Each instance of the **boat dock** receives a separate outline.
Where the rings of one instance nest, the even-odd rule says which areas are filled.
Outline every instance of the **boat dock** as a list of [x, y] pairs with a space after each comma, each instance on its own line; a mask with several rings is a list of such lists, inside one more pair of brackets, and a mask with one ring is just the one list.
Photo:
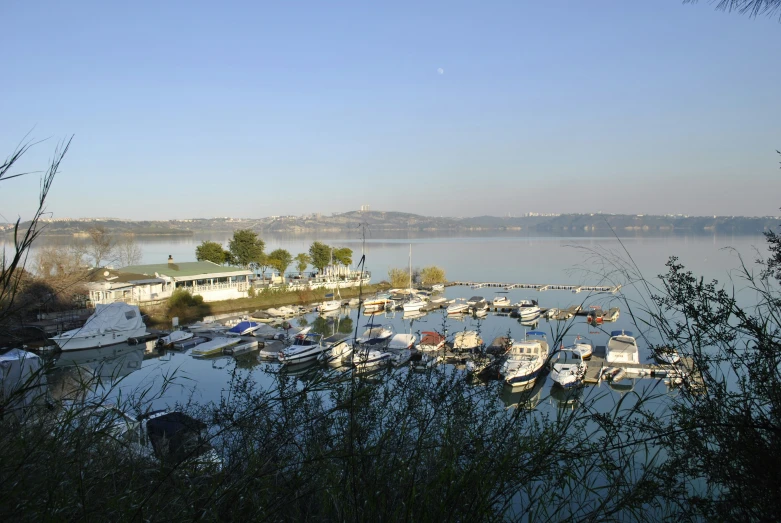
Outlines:
[[[617, 368], [625, 370], [624, 379], [628, 380], [640, 378], [647, 378], [677, 380], [688, 377], [690, 385], [697, 386], [702, 386], [703, 382], [700, 373], [690, 369], [695, 369], [692, 358], [682, 357], [680, 363], [675, 365], [656, 363], [607, 363], [605, 359], [605, 345], [594, 346], [594, 352], [590, 359], [586, 360], [588, 367], [584, 380], [585, 384], [594, 385], [606, 380], [603, 376], [603, 369]], [[617, 383], [621, 380], [614, 379], [612, 383]]]
[[541, 292], [549, 290], [568, 290], [574, 293], [587, 292], [616, 293], [621, 289], [621, 285], [612, 286], [598, 285], [555, 284], [523, 283], [482, 282], [462, 281], [451, 281], [446, 286], [468, 286], [474, 289], [485, 288], [483, 287], [500, 288], [505, 290], [520, 289], [527, 289], [536, 290]]

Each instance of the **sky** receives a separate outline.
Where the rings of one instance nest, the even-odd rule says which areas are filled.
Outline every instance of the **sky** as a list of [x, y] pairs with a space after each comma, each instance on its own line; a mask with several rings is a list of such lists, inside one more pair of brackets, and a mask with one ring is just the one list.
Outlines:
[[[75, 135], [46, 207], [54, 218], [111, 217], [142, 220], [229, 216], [238, 217], [343, 212], [369, 205], [372, 210], [400, 211], [434, 216], [519, 215], [526, 212], [724, 215], [778, 215], [781, 202], [781, 42], [779, 18], [754, 18], [717, 11], [707, 1], [685, 5], [679, 0], [559, 2], [506, 1], [348, 2], [30, 2], [11, 0], [0, 3], [3, 80], [0, 84], [0, 157], [6, 157], [23, 139], [41, 140], [18, 166], [21, 171], [44, 170], [58, 140]], [[3, 182], [0, 198], [0, 222], [29, 217], [35, 209], [39, 180], [36, 174]]]

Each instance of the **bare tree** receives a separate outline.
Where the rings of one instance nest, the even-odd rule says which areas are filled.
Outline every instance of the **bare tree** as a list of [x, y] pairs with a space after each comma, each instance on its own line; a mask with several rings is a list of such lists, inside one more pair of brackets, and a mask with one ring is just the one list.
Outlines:
[[89, 230], [90, 243], [86, 246], [86, 251], [88, 255], [93, 261], [94, 267], [100, 267], [103, 261], [110, 262], [115, 261], [115, 254], [116, 240], [110, 232], [103, 226], [96, 226]]
[[[716, 4], [716, 9], [728, 12], [736, 12], [754, 17], [763, 15], [772, 16], [781, 11], [781, 0], [708, 0], [708, 3]], [[699, 0], [684, 0], [684, 3], [697, 3]]]
[[[0, 266], [0, 313], [0, 322], [12, 311], [20, 282], [25, 272], [24, 268], [32, 243], [42, 231], [40, 220], [45, 212], [45, 202], [55, 176], [58, 172], [60, 164], [68, 150], [73, 137], [57, 145], [54, 151], [50, 165], [42, 177], [38, 205], [27, 227], [21, 227], [21, 218], [18, 218], [13, 227], [13, 252], [7, 255], [4, 249]], [[26, 141], [19, 145], [6, 160], [0, 162], [0, 182], [28, 174], [27, 172], [13, 173], [14, 166], [25, 153], [39, 142]]]
[[142, 250], [136, 241], [134, 235], [130, 234], [125, 234], [117, 241], [115, 249], [115, 257], [117, 262], [120, 267], [124, 267], [132, 265], [136, 265], [140, 263], [142, 259]]

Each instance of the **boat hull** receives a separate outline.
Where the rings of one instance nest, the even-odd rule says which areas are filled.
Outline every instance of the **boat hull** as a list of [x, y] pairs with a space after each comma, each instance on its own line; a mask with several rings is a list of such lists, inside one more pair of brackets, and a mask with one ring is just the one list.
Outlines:
[[138, 337], [146, 335], [146, 327], [117, 332], [108, 332], [101, 334], [90, 334], [86, 336], [70, 336], [66, 337], [56, 336], [51, 338], [58, 346], [62, 351], [94, 349], [114, 345], [127, 343], [129, 338]]

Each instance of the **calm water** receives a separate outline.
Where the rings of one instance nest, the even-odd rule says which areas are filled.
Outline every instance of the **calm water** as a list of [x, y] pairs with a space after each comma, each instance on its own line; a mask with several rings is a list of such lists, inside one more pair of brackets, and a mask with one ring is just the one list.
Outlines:
[[[755, 260], [754, 246], [764, 250], [763, 237], [704, 237], [622, 238], [623, 246], [614, 238], [582, 238], [511, 236], [420, 237], [416, 238], [353, 238], [341, 236], [316, 238], [335, 246], [348, 246], [356, 252], [355, 260], [364, 249], [367, 264], [377, 282], [386, 276], [389, 267], [406, 267], [411, 243], [413, 266], [438, 265], [444, 267], [450, 280], [590, 284], [625, 283], [624, 277], [610, 272], [616, 267], [614, 257], [618, 253], [626, 260], [625, 248], [644, 275], [650, 278], [665, 271], [664, 263], [670, 255], [675, 255], [696, 274], [725, 281], [738, 263], [737, 255], [727, 248], [735, 248], [748, 260]], [[88, 354], [63, 356], [57, 366], [64, 367], [79, 364], [94, 368], [104, 359], [102, 374], [124, 375], [120, 389], [126, 391], [148, 386], [159, 387], [165, 376], [175, 372], [179, 382], [154, 404], [155, 408], [190, 399], [201, 402], [216, 401], [226, 392], [233, 373], [250, 373], [260, 386], [273, 387], [279, 365], [258, 362], [255, 356], [232, 358], [195, 359], [188, 352], [144, 355], [142, 348], [121, 346], [92, 351]], [[574, 304], [622, 307], [619, 322], [598, 328], [589, 327], [581, 317], [568, 323], [570, 336], [582, 335], [597, 345], [605, 345], [610, 329], [629, 329], [639, 333], [619, 296], [553, 291], [512, 290], [506, 294], [514, 303], [521, 298], [535, 298], [544, 307], [566, 307]], [[416, 320], [407, 320], [399, 312], [374, 317], [374, 321], [393, 325], [395, 331], [417, 333], [423, 330], [441, 330], [444, 324], [450, 333], [465, 329], [480, 331], [486, 343], [509, 332], [515, 339], [521, 339], [530, 328], [509, 317], [491, 314], [481, 321], [469, 318], [462, 321], [444, 320], [442, 313], [434, 312]], [[179, 261], [194, 260], [194, 248], [203, 238], [141, 240], [145, 263], [162, 262], [171, 254]], [[640, 390], [665, 386], [656, 380], [625, 381], [621, 390], [612, 391], [607, 384], [586, 388], [585, 394], [612, 392], [600, 400], [608, 409], [630, 387]], [[294, 254], [306, 251], [313, 238], [289, 237], [265, 237], [267, 249], [284, 248]], [[450, 287], [445, 291], [448, 298], [478, 295], [491, 299], [503, 289]], [[532, 393], [541, 409], [556, 408], [558, 400], [550, 395], [550, 380], [546, 378]], [[536, 328], [546, 332], [550, 341], [566, 323], [541, 319]], [[496, 399], [510, 406], [525, 396], [516, 392], [501, 390]], [[654, 342], [652, 333], [645, 332], [646, 338], [638, 338], [642, 360], [649, 358], [648, 342]], [[362, 332], [370, 319], [352, 310], [346, 314]], [[636, 303], [641, 296], [632, 285], [623, 288], [624, 297]], [[60, 372], [55, 380], [66, 381], [73, 379], [73, 369]], [[312, 322], [315, 316], [310, 314], [303, 321]], [[212, 238], [217, 241], [227, 242], [227, 237]]]

